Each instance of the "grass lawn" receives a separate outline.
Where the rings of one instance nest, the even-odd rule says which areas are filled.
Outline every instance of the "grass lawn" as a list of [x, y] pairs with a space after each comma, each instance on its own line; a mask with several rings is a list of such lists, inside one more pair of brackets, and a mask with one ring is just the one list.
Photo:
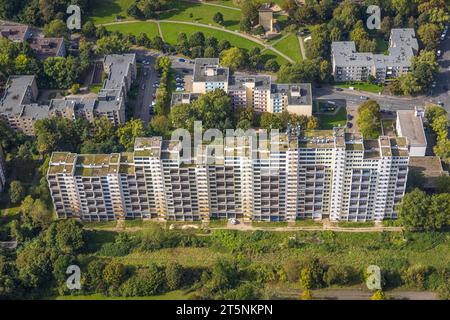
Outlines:
[[113, 257], [118, 261], [126, 265], [139, 266], [143, 267], [147, 266], [151, 263], [161, 264], [162, 263], [177, 262], [184, 266], [191, 267], [202, 268], [210, 266], [218, 259], [225, 256], [230, 257], [231, 255], [215, 251], [209, 248], [178, 247], [178, 248], [161, 249], [156, 251], [134, 252], [122, 257]]
[[262, 48], [263, 47], [259, 44], [247, 39], [240, 36], [201, 26], [195, 26], [183, 24], [178, 24], [162, 22], [160, 24], [165, 41], [171, 44], [176, 44], [178, 36], [180, 32], [184, 32], [188, 37], [192, 34], [199, 31], [204, 33], [205, 37], [216, 37], [218, 41], [224, 40], [228, 40], [231, 44], [233, 46], [250, 50], [251, 48], [256, 47]]
[[227, 225], [228, 220], [226, 219], [210, 219], [208, 225], [210, 228], [221, 227], [226, 227]]
[[49, 300], [108, 300], [185, 300], [189, 299], [190, 294], [189, 294], [183, 290], [175, 290], [177, 291], [173, 291], [160, 295], [139, 297], [111, 297], [100, 294], [84, 295], [76, 295], [58, 296], [53, 298], [49, 298]]
[[278, 42], [274, 45], [274, 48], [282, 52], [288, 56], [295, 61], [301, 61], [303, 58], [301, 52], [300, 46], [296, 34], [292, 33], [286, 37], [282, 40]]
[[328, 115], [322, 114], [317, 115], [319, 119], [320, 125], [320, 129], [326, 130], [330, 130], [334, 128], [334, 127], [338, 127], [339, 125], [343, 127], [346, 125], [347, 119], [346, 120], [347, 114], [345, 107], [341, 107], [336, 114], [332, 114]]
[[97, 85], [93, 85], [89, 86], [89, 91], [93, 93], [100, 93], [98, 92], [102, 89], [103, 85], [101, 84], [95, 84]]
[[348, 228], [361, 228], [372, 227], [374, 226], [374, 222], [370, 221], [371, 222], [354, 222], [340, 221], [338, 224], [339, 227]]
[[157, 24], [153, 22], [145, 22], [133, 22], [110, 25], [105, 26], [108, 31], [118, 31], [125, 35], [129, 33], [137, 36], [141, 33], [147, 34], [150, 39], [154, 37], [159, 35]]
[[100, 24], [105, 23], [112, 22], [116, 21], [116, 16], [119, 15], [125, 18], [129, 19], [126, 12], [128, 8], [135, 0], [96, 0], [93, 4], [91, 12], [91, 17], [90, 17], [95, 24]]
[[203, 4], [184, 1], [177, 1], [172, 7], [171, 9], [161, 14], [157, 18], [160, 20], [171, 20], [191, 22], [205, 24], [209, 24], [221, 27], [223, 26], [214, 22], [213, 18], [216, 12], [222, 12], [224, 19], [223, 27], [232, 30], [239, 30], [239, 23], [241, 16], [240, 11], [220, 7], [210, 6]]
[[383, 91], [383, 85], [373, 84], [365, 82], [348, 82], [346, 83], [336, 83], [336, 87], [344, 88], [348, 88], [352, 87], [358, 90], [374, 93], [378, 93]]
[[90, 222], [88, 221], [84, 221], [83, 224], [85, 228], [92, 229], [106, 229], [115, 228], [117, 223], [116, 221], [94, 221]]
[[288, 225], [288, 223], [284, 221], [274, 221], [270, 222], [262, 221], [253, 221], [252, 224], [253, 227], [272, 228], [283, 227], [287, 227]]
[[313, 226], [318, 227], [323, 226], [323, 223], [320, 221], [318, 221], [310, 219], [305, 219], [301, 220], [296, 220], [295, 222], [295, 226], [297, 227], [301, 227], [305, 226], [305, 227], [309, 226]]

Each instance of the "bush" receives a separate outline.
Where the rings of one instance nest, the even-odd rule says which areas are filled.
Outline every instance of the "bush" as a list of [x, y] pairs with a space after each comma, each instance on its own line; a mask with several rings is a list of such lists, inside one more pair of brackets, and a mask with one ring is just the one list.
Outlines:
[[420, 265], [413, 265], [404, 271], [403, 276], [403, 278], [406, 284], [407, 285], [414, 288], [421, 290], [425, 289], [425, 284], [426, 278], [430, 271], [428, 267]]
[[283, 267], [284, 272], [285, 270], [287, 280], [290, 282], [296, 282], [299, 280], [300, 270], [300, 262], [297, 260], [288, 260]]
[[147, 268], [138, 270], [135, 275], [128, 279], [121, 287], [120, 293], [124, 296], [149, 296], [159, 294], [165, 292], [167, 288], [166, 283], [164, 271], [162, 268], [156, 265], [152, 264]]
[[330, 266], [324, 275], [324, 281], [328, 286], [337, 285], [349, 285], [354, 283], [361, 280], [360, 279], [356, 271], [352, 267], [348, 266], [334, 265], [335, 266]]
[[184, 273], [183, 267], [180, 264], [176, 263], [171, 263], [166, 266], [165, 270], [165, 274], [168, 288], [171, 290], [175, 290], [180, 288], [183, 285]]

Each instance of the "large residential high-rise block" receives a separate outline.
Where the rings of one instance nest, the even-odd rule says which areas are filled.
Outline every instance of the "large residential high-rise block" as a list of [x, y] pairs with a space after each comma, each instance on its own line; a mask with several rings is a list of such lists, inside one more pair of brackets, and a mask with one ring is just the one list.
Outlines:
[[105, 155], [80, 155], [62, 152], [54, 153], [51, 158], [47, 178], [55, 209], [59, 217], [76, 217], [86, 220], [110, 220], [128, 218], [147, 218], [165, 220], [207, 220], [211, 218], [235, 218], [260, 221], [291, 221], [304, 218], [352, 221], [379, 220], [396, 217], [395, 209], [404, 195], [408, 170], [409, 153], [406, 138], [395, 138], [383, 136], [376, 140], [364, 140], [359, 136], [346, 133], [344, 127], [326, 131], [315, 131], [303, 133], [298, 129], [266, 139], [255, 140], [249, 137], [232, 139], [226, 138], [222, 151], [217, 151], [212, 144], [197, 147], [193, 163], [185, 163], [186, 152], [179, 141], [165, 141], [161, 137], [141, 138], [136, 139], [134, 152]]
[[0, 192], [2, 192], [3, 191], [6, 184], [6, 165], [4, 156], [3, 151], [1, 145], [0, 148]]
[[392, 29], [391, 32], [389, 46], [389, 55], [368, 53], [361, 53], [357, 52], [355, 42], [350, 41], [336, 42], [332, 42], [332, 73], [336, 81], [367, 81], [369, 76], [373, 76], [377, 81], [382, 82], [389, 78], [397, 77], [407, 72], [409, 72], [412, 64], [411, 60], [418, 52], [419, 48], [414, 29]]
[[203, 94], [216, 89], [224, 90], [230, 97], [233, 108], [244, 108], [251, 107], [257, 112], [261, 112], [280, 113], [285, 111], [299, 115], [312, 116], [312, 93], [311, 84], [307, 83], [289, 84], [279, 84], [273, 83], [270, 76], [261, 75], [247, 76], [235, 75], [231, 76], [228, 68], [220, 66], [218, 58], [199, 58], [195, 60], [192, 90], [192, 93], [173, 93], [172, 98], [172, 105], [183, 103], [188, 103], [193, 99], [197, 98], [199, 94]]
[[135, 54], [122, 54], [118, 55], [111, 55], [105, 56], [103, 63], [105, 72], [107, 76], [99, 93], [97, 98], [86, 98], [68, 97], [60, 99], [52, 99], [49, 104], [39, 104], [37, 101], [38, 93], [38, 89], [35, 76], [24, 75], [10, 76], [7, 82], [3, 96], [0, 100], [0, 117], [7, 121], [11, 128], [22, 131], [28, 135], [34, 135], [34, 123], [38, 120], [56, 116], [60, 116], [70, 119], [74, 119], [82, 117], [91, 121], [95, 118], [105, 116], [115, 125], [125, 122], [125, 105], [127, 92], [130, 90], [131, 83], [136, 79], [136, 59]]

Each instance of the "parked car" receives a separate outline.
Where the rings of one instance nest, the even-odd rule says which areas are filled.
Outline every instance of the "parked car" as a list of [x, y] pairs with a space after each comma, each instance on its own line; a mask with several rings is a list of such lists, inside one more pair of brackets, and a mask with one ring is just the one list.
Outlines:
[[349, 114], [347, 116], [347, 120], [352, 120], [353, 118], [353, 116]]
[[352, 128], [353, 124], [351, 122], [347, 122], [347, 128]]
[[340, 92], [345, 91], [341, 88], [336, 88], [336, 91]]
[[186, 60], [181, 58], [179, 59], [178, 60], [178, 61], [183, 63], [187, 61]]
[[369, 100], [369, 98], [365, 96], [360, 96], [360, 99], [363, 100]]
[[437, 57], [440, 57], [441, 55], [441, 50], [437, 50]]

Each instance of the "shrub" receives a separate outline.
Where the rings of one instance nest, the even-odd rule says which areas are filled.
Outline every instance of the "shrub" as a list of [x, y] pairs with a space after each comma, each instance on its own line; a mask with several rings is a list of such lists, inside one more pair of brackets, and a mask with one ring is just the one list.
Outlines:
[[405, 282], [408, 286], [416, 288], [421, 290], [425, 289], [425, 284], [426, 278], [430, 271], [428, 267], [420, 265], [413, 265], [404, 271], [403, 276]]
[[360, 280], [357, 274], [356, 270], [349, 266], [334, 265], [329, 267], [329, 268], [324, 275], [324, 281], [328, 286], [335, 285], [349, 285], [356, 282], [356, 281]]
[[149, 296], [158, 294], [163, 293], [167, 289], [164, 271], [162, 268], [156, 265], [152, 264], [147, 268], [138, 270], [135, 275], [128, 279], [121, 287], [121, 294], [124, 296]]
[[175, 290], [180, 288], [183, 284], [184, 272], [183, 268], [180, 264], [176, 263], [171, 263], [166, 266], [165, 270], [165, 274], [168, 288], [171, 290]]

